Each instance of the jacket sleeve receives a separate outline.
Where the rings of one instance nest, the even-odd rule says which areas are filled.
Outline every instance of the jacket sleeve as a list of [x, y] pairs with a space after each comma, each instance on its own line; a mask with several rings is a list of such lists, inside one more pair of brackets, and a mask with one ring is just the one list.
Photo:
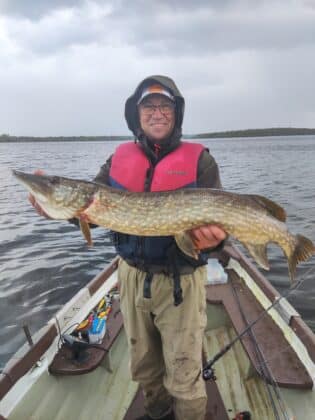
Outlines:
[[218, 166], [215, 160], [208, 150], [204, 150], [199, 159], [198, 165], [197, 182], [197, 186], [200, 187], [212, 188], [221, 189], [222, 187]]
[[[109, 175], [111, 163], [112, 155], [107, 159], [107, 160], [104, 165], [102, 165], [98, 173], [94, 179], [92, 180], [95, 182], [102, 183], [108, 185], [109, 185]], [[79, 226], [79, 220], [76, 218], [72, 218], [68, 220], [71, 224], [78, 226]], [[89, 223], [90, 228], [94, 228], [98, 226], [93, 224]]]
[[111, 155], [107, 160], [104, 165], [102, 165], [98, 173], [94, 179], [94, 182], [102, 183], [108, 185], [109, 185], [109, 176], [111, 164], [112, 156], [114, 155]]

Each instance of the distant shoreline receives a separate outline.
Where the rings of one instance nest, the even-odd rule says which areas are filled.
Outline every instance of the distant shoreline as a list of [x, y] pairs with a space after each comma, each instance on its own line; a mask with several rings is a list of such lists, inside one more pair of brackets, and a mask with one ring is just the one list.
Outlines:
[[[184, 138], [202, 139], [211, 138], [227, 138], [250, 137], [263, 137], [282, 136], [305, 135], [315, 135], [315, 129], [303, 128], [288, 128], [283, 128], [250, 129], [244, 130], [237, 130], [218, 132], [201, 133], [199, 134], [183, 135]], [[77, 142], [100, 141], [104, 142], [109, 141], [123, 141], [132, 139], [132, 135], [128, 136], [69, 136], [47, 137], [17, 136], [12, 136], [4, 134], [0, 136], [0, 143], [49, 142]]]
[[128, 140], [132, 139], [132, 135], [128, 136], [76, 136], [42, 137], [20, 136], [16, 136], [0, 135], [0, 142], [11, 143], [16, 143], [39, 142], [83, 142], [100, 141], [104, 142], [109, 141], [121, 141]]
[[244, 137], [263, 137], [280, 136], [303, 135], [315, 135], [315, 129], [303, 128], [288, 128], [273, 128], [257, 129], [237, 130], [220, 132], [204, 133], [194, 135], [194, 138], [221, 138]]

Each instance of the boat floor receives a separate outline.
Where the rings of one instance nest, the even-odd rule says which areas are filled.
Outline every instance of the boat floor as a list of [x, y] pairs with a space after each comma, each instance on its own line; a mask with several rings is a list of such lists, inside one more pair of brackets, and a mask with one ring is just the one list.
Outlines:
[[[245, 372], [248, 368], [248, 360], [240, 342], [235, 347], [220, 360], [216, 364], [215, 369], [217, 377], [217, 381], [210, 381], [206, 382], [206, 389], [208, 398], [206, 415], [205, 420], [228, 420], [234, 418], [237, 413], [244, 411], [250, 411], [253, 419], [271, 419], [275, 417], [268, 399], [266, 384], [257, 374], [251, 375], [244, 381], [244, 376]], [[211, 347], [211, 351], [219, 351], [223, 346], [231, 341], [235, 336], [233, 328], [221, 327], [206, 333], [206, 345]], [[142, 393], [139, 389], [123, 420], [134, 420], [139, 416], [144, 414]], [[221, 396], [225, 396], [223, 401]]]
[[[205, 420], [230, 420], [227, 414], [222, 400], [218, 389], [215, 382], [209, 380], [206, 385], [206, 389], [208, 397], [207, 406], [207, 410]], [[138, 416], [146, 415], [143, 407], [143, 396], [140, 388], [136, 394], [136, 395], [123, 420], [135, 420]]]
[[[9, 420], [19, 420], [27, 418], [34, 420], [61, 420], [68, 419], [85, 420], [89, 418], [95, 420], [134, 420], [144, 413], [142, 395], [136, 383], [130, 380], [128, 369], [128, 355], [126, 351], [126, 339], [123, 332], [117, 339], [110, 357], [111, 373], [102, 365], [92, 372], [86, 375], [74, 376], [58, 376], [46, 375], [33, 385], [31, 392], [25, 396], [15, 411], [9, 416]], [[257, 374], [243, 382], [244, 371], [248, 365], [247, 358], [240, 342], [220, 361], [216, 365], [216, 374], [219, 379], [215, 382], [209, 381], [206, 385], [208, 400], [206, 420], [227, 420], [233, 418], [238, 411], [249, 410], [255, 419], [270, 419], [274, 417], [269, 405], [265, 385], [261, 378]], [[217, 351], [235, 335], [233, 328], [221, 327], [206, 333], [207, 344], [212, 350]], [[224, 404], [220, 396], [224, 396]]]
[[[117, 336], [98, 368], [87, 374], [76, 376], [63, 376], [46, 373], [41, 375], [8, 418], [12, 420], [19, 420], [27, 418], [34, 420], [84, 420], [88, 419], [99, 420], [132, 420], [143, 414], [142, 397], [137, 385], [129, 377], [127, 343], [124, 331], [118, 328]], [[237, 412], [248, 410], [254, 419], [262, 420], [274, 418], [272, 407], [268, 394], [268, 387], [259, 374], [260, 365], [249, 337], [245, 337], [215, 364], [217, 382], [207, 382], [208, 404], [206, 420], [225, 420], [234, 418]], [[245, 328], [246, 324], [236, 300], [237, 295], [245, 312], [249, 322], [256, 318], [262, 310], [261, 306], [234, 271], [229, 271], [229, 284], [207, 286], [207, 298], [208, 324], [205, 334], [205, 346], [209, 357], [213, 356]], [[300, 390], [311, 388], [312, 382], [302, 363], [290, 347], [281, 330], [267, 315], [254, 328], [254, 332], [267, 360], [274, 379], [282, 386], [290, 387], [297, 396]], [[111, 324], [107, 328], [111, 333]], [[281, 389], [282, 393], [287, 390]]]

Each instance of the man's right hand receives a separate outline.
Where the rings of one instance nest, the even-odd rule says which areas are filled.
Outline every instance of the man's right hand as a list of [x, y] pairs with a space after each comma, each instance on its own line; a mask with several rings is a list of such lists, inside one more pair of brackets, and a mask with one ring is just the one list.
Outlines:
[[[34, 208], [39, 215], [44, 217], [47, 219], [51, 219], [51, 218], [41, 207], [37, 202], [33, 194], [30, 193], [28, 197], [28, 199], [30, 203]], [[39, 169], [35, 171], [34, 170], [34, 174], [39, 175], [43, 175], [44, 173], [44, 171]]]

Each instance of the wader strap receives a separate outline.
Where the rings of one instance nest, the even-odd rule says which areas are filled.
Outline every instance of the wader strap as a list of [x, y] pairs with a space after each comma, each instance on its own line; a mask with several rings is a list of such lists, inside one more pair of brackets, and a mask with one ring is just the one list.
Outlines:
[[180, 273], [178, 272], [174, 272], [173, 279], [174, 277], [173, 293], [174, 301], [174, 305], [177, 306], [182, 303], [183, 299], [182, 294], [182, 290], [180, 280]]
[[153, 277], [153, 273], [149, 272], [146, 272], [146, 275], [144, 280], [143, 293], [143, 297], [146, 298], [151, 298], [151, 284]]
[[169, 264], [173, 273], [173, 289], [174, 305], [177, 306], [181, 304], [183, 300], [182, 293], [180, 274], [180, 271], [178, 259], [177, 248], [175, 244], [171, 247], [171, 248], [168, 255], [169, 257]]

